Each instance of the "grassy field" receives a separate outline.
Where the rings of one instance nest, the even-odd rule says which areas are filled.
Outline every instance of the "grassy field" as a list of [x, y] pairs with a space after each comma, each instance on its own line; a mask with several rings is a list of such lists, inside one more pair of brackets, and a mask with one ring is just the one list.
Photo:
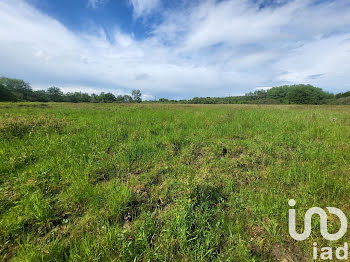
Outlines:
[[[349, 231], [340, 241], [328, 243], [322, 238], [316, 218], [311, 238], [301, 242], [294, 241], [288, 234], [288, 200], [292, 198], [297, 201], [298, 224], [301, 228], [306, 210], [313, 206], [334, 206], [340, 208], [350, 219], [350, 106], [334, 106], [178, 105], [59, 104], [22, 103], [0, 103], [0, 261], [224, 261], [310, 261], [312, 257], [312, 243], [338, 246], [350, 239]], [[329, 225], [337, 232], [338, 219], [331, 219]]]

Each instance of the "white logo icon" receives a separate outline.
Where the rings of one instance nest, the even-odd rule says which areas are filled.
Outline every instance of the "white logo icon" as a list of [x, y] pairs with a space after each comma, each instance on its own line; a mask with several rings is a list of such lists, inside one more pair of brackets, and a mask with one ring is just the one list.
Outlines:
[[[304, 232], [300, 234], [296, 232], [296, 209], [289, 209], [289, 232], [292, 238], [298, 241], [302, 241], [306, 239], [310, 236], [311, 232], [311, 220], [313, 215], [319, 215], [320, 219], [320, 230], [321, 234], [325, 239], [330, 241], [334, 241], [338, 240], [344, 236], [347, 230], [348, 224], [347, 219], [344, 213], [340, 209], [333, 207], [326, 207], [329, 213], [336, 215], [339, 219], [341, 223], [340, 230], [336, 233], [332, 234], [328, 233], [327, 226], [327, 213], [321, 208], [317, 207], [313, 207], [308, 209], [305, 215], [304, 222]], [[294, 207], [296, 202], [293, 198], [288, 201], [289, 206]]]

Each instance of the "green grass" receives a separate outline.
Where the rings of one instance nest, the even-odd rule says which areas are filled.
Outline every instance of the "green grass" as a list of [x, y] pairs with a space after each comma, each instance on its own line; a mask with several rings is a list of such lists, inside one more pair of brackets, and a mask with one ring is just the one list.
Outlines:
[[[1, 103], [0, 114], [0, 260], [25, 261], [277, 261], [285, 259], [312, 260], [312, 242], [336, 246], [350, 239], [349, 231], [341, 240], [330, 244], [324, 241], [316, 225], [310, 238], [302, 242], [295, 242], [288, 234], [288, 200], [293, 197], [297, 202], [298, 225], [302, 225], [304, 212], [312, 206], [334, 206], [340, 208], [350, 219], [350, 106], [319, 106], [197, 105], [154, 105]], [[337, 220], [333, 219], [330, 224], [337, 231]]]

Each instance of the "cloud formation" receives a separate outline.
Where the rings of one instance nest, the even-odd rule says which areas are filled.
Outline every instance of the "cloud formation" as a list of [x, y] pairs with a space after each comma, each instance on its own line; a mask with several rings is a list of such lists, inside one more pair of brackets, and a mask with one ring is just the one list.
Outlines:
[[94, 8], [97, 8], [102, 5], [106, 3], [108, 0], [88, 0], [88, 5], [87, 3], [88, 7]]
[[135, 18], [138, 18], [146, 16], [150, 14], [157, 9], [160, 5], [160, 0], [130, 0], [130, 2], [133, 8]]
[[[38, 11], [23, 0], [2, 0], [0, 4], [0, 60], [0, 71], [6, 76], [23, 78], [38, 87], [57, 85], [70, 90], [96, 90], [111, 91], [116, 94], [129, 93], [132, 88], [139, 88], [148, 96], [176, 98], [199, 96], [222, 96], [226, 94], [243, 94], [258, 87], [297, 83], [310, 83], [334, 92], [350, 89], [348, 82], [350, 69], [350, 3], [344, 0], [322, 2], [309, 0], [285, 1], [273, 6], [266, 6], [246, 0], [230, 0], [217, 2], [213, 0], [189, 3], [175, 10], [164, 10], [160, 14], [161, 22], [150, 26], [150, 34], [142, 40], [135, 38], [131, 32], [127, 33], [120, 30], [117, 24], [113, 30], [113, 41], [107, 38], [105, 31], [101, 28], [96, 33], [73, 32], [58, 21]], [[140, 17], [147, 15], [154, 11], [160, 1], [130, 0], [133, 5], [135, 16]]]

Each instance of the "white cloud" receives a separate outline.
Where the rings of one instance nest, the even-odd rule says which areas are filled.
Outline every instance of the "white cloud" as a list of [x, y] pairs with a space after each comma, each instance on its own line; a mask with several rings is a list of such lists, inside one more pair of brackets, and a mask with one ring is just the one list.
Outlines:
[[[124, 33], [115, 25], [113, 44], [109, 41], [102, 29], [93, 34], [72, 32], [56, 20], [38, 11], [22, 0], [2, 0], [0, 4], [0, 72], [6, 76], [22, 78], [32, 83], [34, 87], [62, 86], [65, 90], [100, 91], [119, 93], [130, 93], [131, 89], [138, 88], [149, 97], [153, 96], [162, 97], [220, 96], [228, 93], [232, 95], [245, 93], [259, 86], [271, 86], [290, 83], [308, 83], [317, 85], [330, 91], [340, 91], [348, 89], [348, 75], [350, 68], [350, 4], [344, 0], [314, 4], [309, 0], [296, 0], [280, 6], [260, 9], [255, 5], [246, 0], [208, 1], [192, 4], [181, 9], [164, 11], [162, 23], [153, 26], [152, 35], [142, 40], [136, 39], [132, 33]], [[150, 13], [159, 3], [149, 5], [150, 1], [133, 1], [135, 16], [140, 17]]]
[[160, 0], [130, 0], [130, 2], [133, 8], [134, 12], [134, 16], [137, 18], [144, 16], [146, 16], [150, 14], [156, 9], [160, 6]]
[[87, 3], [88, 7], [94, 8], [97, 8], [102, 5], [106, 3], [108, 0], [88, 0], [88, 5]]

